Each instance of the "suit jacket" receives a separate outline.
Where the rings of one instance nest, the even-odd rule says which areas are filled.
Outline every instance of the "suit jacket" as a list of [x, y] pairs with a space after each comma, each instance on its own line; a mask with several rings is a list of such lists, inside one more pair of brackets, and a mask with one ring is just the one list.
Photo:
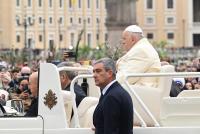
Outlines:
[[[74, 91], [76, 95], [76, 104], [78, 107], [81, 101], [82, 101], [85, 96], [86, 98], [86, 95], [84, 91], [82, 89], [78, 84], [75, 84], [74, 87]], [[70, 91], [70, 87], [71, 83], [63, 90]]]
[[94, 112], [93, 117], [93, 123], [95, 127], [95, 134], [133, 134], [133, 130], [132, 132], [133, 126], [133, 107], [132, 100], [129, 94], [123, 88], [117, 81], [110, 86], [105, 94], [106, 95], [101, 96], [98, 104]]
[[38, 98], [34, 98], [32, 101], [29, 109], [25, 115], [27, 117], [37, 117], [38, 113]]
[[[125, 74], [136, 73], [145, 73], [156, 72], [160, 72], [161, 65], [158, 53], [148, 41], [146, 38], [139, 40], [125, 55], [119, 59], [118, 60], [116, 65], [117, 69], [117, 73], [116, 78], [119, 83], [124, 87]], [[139, 78], [133, 78], [129, 79], [129, 81], [132, 85], [133, 84], [143, 85], [156, 87], [158, 83], [158, 78], [148, 77], [150, 78], [141, 77]]]

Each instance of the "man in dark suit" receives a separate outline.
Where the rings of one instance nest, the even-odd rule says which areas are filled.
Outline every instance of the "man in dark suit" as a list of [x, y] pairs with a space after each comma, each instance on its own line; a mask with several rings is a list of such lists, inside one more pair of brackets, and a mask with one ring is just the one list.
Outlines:
[[29, 78], [29, 88], [33, 97], [33, 99], [31, 103], [30, 107], [25, 115], [25, 116], [30, 117], [36, 117], [38, 114], [38, 72], [35, 72], [31, 74]]
[[93, 66], [93, 70], [95, 82], [96, 85], [100, 87], [102, 95], [101, 96], [98, 104], [94, 112], [93, 117], [93, 123], [95, 127], [95, 134], [133, 134], [133, 107], [132, 100], [129, 94], [125, 90], [115, 79], [116, 74], [116, 70], [114, 61], [108, 58], [104, 58], [95, 62]]
[[[60, 71], [59, 74], [60, 74], [60, 78], [62, 90], [69, 91], [70, 91], [70, 88], [71, 82], [76, 75], [77, 75], [75, 71]], [[77, 107], [78, 107], [80, 103], [84, 98], [85, 96], [86, 98], [86, 95], [82, 88], [81, 87], [81, 86], [76, 83], [75, 83], [74, 87], [74, 91], [76, 95], [76, 103]], [[68, 66], [73, 67], [75, 63], [67, 62], [62, 62], [56, 66], [59, 67], [63, 67]]]

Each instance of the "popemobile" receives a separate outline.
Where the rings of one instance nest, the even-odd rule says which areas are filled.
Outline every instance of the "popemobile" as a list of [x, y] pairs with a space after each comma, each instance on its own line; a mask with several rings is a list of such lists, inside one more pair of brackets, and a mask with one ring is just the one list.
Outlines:
[[[3, 134], [94, 134], [92, 120], [93, 112], [98, 102], [99, 93], [100, 93], [99, 89], [95, 86], [92, 73], [92, 67], [62, 67], [58, 69], [56, 66], [50, 63], [41, 63], [39, 71], [39, 81], [38, 113], [37, 117], [24, 117], [22, 100], [10, 100], [6, 102], [6, 106], [0, 106], [0, 133]], [[126, 79], [133, 77], [158, 77], [159, 81], [159, 84], [157, 88], [131, 85], [126, 81], [127, 90], [132, 96], [134, 107], [134, 120], [133, 133], [137, 134], [200, 134], [200, 91], [196, 90], [186, 91], [181, 92], [177, 97], [169, 97], [169, 94], [171, 86], [172, 78], [185, 77], [200, 77], [200, 73], [196, 72], [175, 73], [173, 66], [169, 65], [162, 66], [161, 73], [141, 74], [130, 74], [126, 75]], [[73, 79], [70, 87], [71, 91], [64, 93], [61, 89], [59, 73], [62, 70], [74, 70], [79, 71], [79, 75]], [[73, 85], [77, 82], [81, 84], [83, 79], [87, 78], [88, 86], [89, 84], [88, 96], [84, 98], [78, 107], [76, 107]], [[71, 120], [72, 110], [73, 112], [73, 116]]]

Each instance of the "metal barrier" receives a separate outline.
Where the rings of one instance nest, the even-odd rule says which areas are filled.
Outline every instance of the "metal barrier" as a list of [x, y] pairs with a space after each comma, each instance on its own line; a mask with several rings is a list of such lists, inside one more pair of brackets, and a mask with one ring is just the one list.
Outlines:
[[[175, 72], [173, 73], [140, 73], [126, 74], [125, 81], [125, 83], [128, 88], [128, 89], [134, 96], [139, 103], [142, 108], [147, 115], [151, 118], [154, 123], [155, 128], [156, 127], [160, 127], [160, 125], [153, 115], [141, 99], [137, 93], [133, 90], [132, 90], [128, 81], [128, 78], [133, 77], [168, 77], [166, 76], [171, 77], [181, 78], [186, 77], [200, 77], [200, 73], [198, 72]], [[136, 112], [135, 113], [138, 118], [140, 121], [142, 126], [145, 127], [147, 126], [144, 120], [135, 109]]]

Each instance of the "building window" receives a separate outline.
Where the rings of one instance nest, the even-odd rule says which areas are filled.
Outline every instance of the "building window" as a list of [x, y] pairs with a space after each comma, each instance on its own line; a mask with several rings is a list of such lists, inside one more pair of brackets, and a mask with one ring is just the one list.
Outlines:
[[146, 8], [149, 9], [153, 9], [153, 0], [146, 0]]
[[69, 0], [69, 8], [72, 8], [72, 0]]
[[198, 46], [199, 48], [200, 44], [200, 34], [193, 34], [193, 44], [194, 46]]
[[83, 23], [82, 22], [82, 19], [80, 17], [78, 20], [79, 24]]
[[59, 36], [59, 40], [62, 41], [63, 41], [63, 35], [61, 33]]
[[32, 5], [32, 0], [28, 0], [28, 7], [31, 7]]
[[63, 17], [60, 17], [58, 21], [59, 24], [63, 24]]
[[41, 7], [42, 7], [42, 0], [38, 0], [38, 6]]
[[155, 24], [155, 17], [151, 16], [149, 16], [145, 18], [145, 22], [147, 25], [151, 25]]
[[90, 48], [91, 45], [91, 34], [89, 32], [87, 35], [87, 43]]
[[71, 36], [71, 46], [74, 46], [74, 33], [71, 33], [70, 38]]
[[80, 9], [82, 5], [81, 1], [83, 0], [79, 0], [78, 2], [78, 6]]
[[174, 0], [167, 0], [167, 9], [173, 9], [174, 7]]
[[99, 0], [96, 0], [96, 8], [99, 9]]
[[16, 6], [19, 7], [20, 5], [20, 0], [16, 0]]
[[167, 33], [167, 39], [172, 40], [174, 39], [174, 33]]
[[39, 17], [38, 20], [39, 24], [42, 24], [42, 17]]
[[16, 16], [16, 22], [17, 26], [20, 25], [20, 17], [18, 16]]
[[151, 40], [154, 39], [154, 34], [152, 33], [147, 33], [147, 38]]
[[166, 17], [166, 24], [175, 24], [175, 19], [172, 15], [172, 17]]
[[88, 24], [92, 23], [90, 22], [90, 18], [87, 19]]
[[96, 18], [96, 23], [99, 24], [100, 23], [99, 18]]
[[96, 34], [96, 40], [99, 41], [99, 34]]
[[193, 0], [193, 21], [199, 23], [200, 23], [200, 5], [199, 7], [200, 3], [200, 0]]
[[70, 18], [70, 22], [72, 25], [73, 21], [73, 18], [71, 16]]
[[59, 3], [59, 7], [62, 8], [63, 6], [63, 0], [60, 0]]
[[91, 5], [90, 4], [91, 1], [89, 0], [87, 0], [87, 8], [89, 9]]
[[174, 21], [173, 17], [168, 17], [167, 19], [167, 23], [172, 24]]
[[42, 35], [39, 35], [39, 42], [42, 42]]
[[108, 34], [106, 32], [105, 37], [105, 42], [109, 41], [108, 40]]
[[34, 23], [32, 21], [32, 18], [30, 17], [28, 17], [28, 23], [30, 24]]
[[49, 24], [52, 24], [53, 22], [53, 21], [52, 17], [49, 17]]
[[49, 7], [52, 8], [52, 0], [49, 0]]
[[19, 43], [20, 41], [20, 35], [17, 35], [16, 38], [16, 42]]

